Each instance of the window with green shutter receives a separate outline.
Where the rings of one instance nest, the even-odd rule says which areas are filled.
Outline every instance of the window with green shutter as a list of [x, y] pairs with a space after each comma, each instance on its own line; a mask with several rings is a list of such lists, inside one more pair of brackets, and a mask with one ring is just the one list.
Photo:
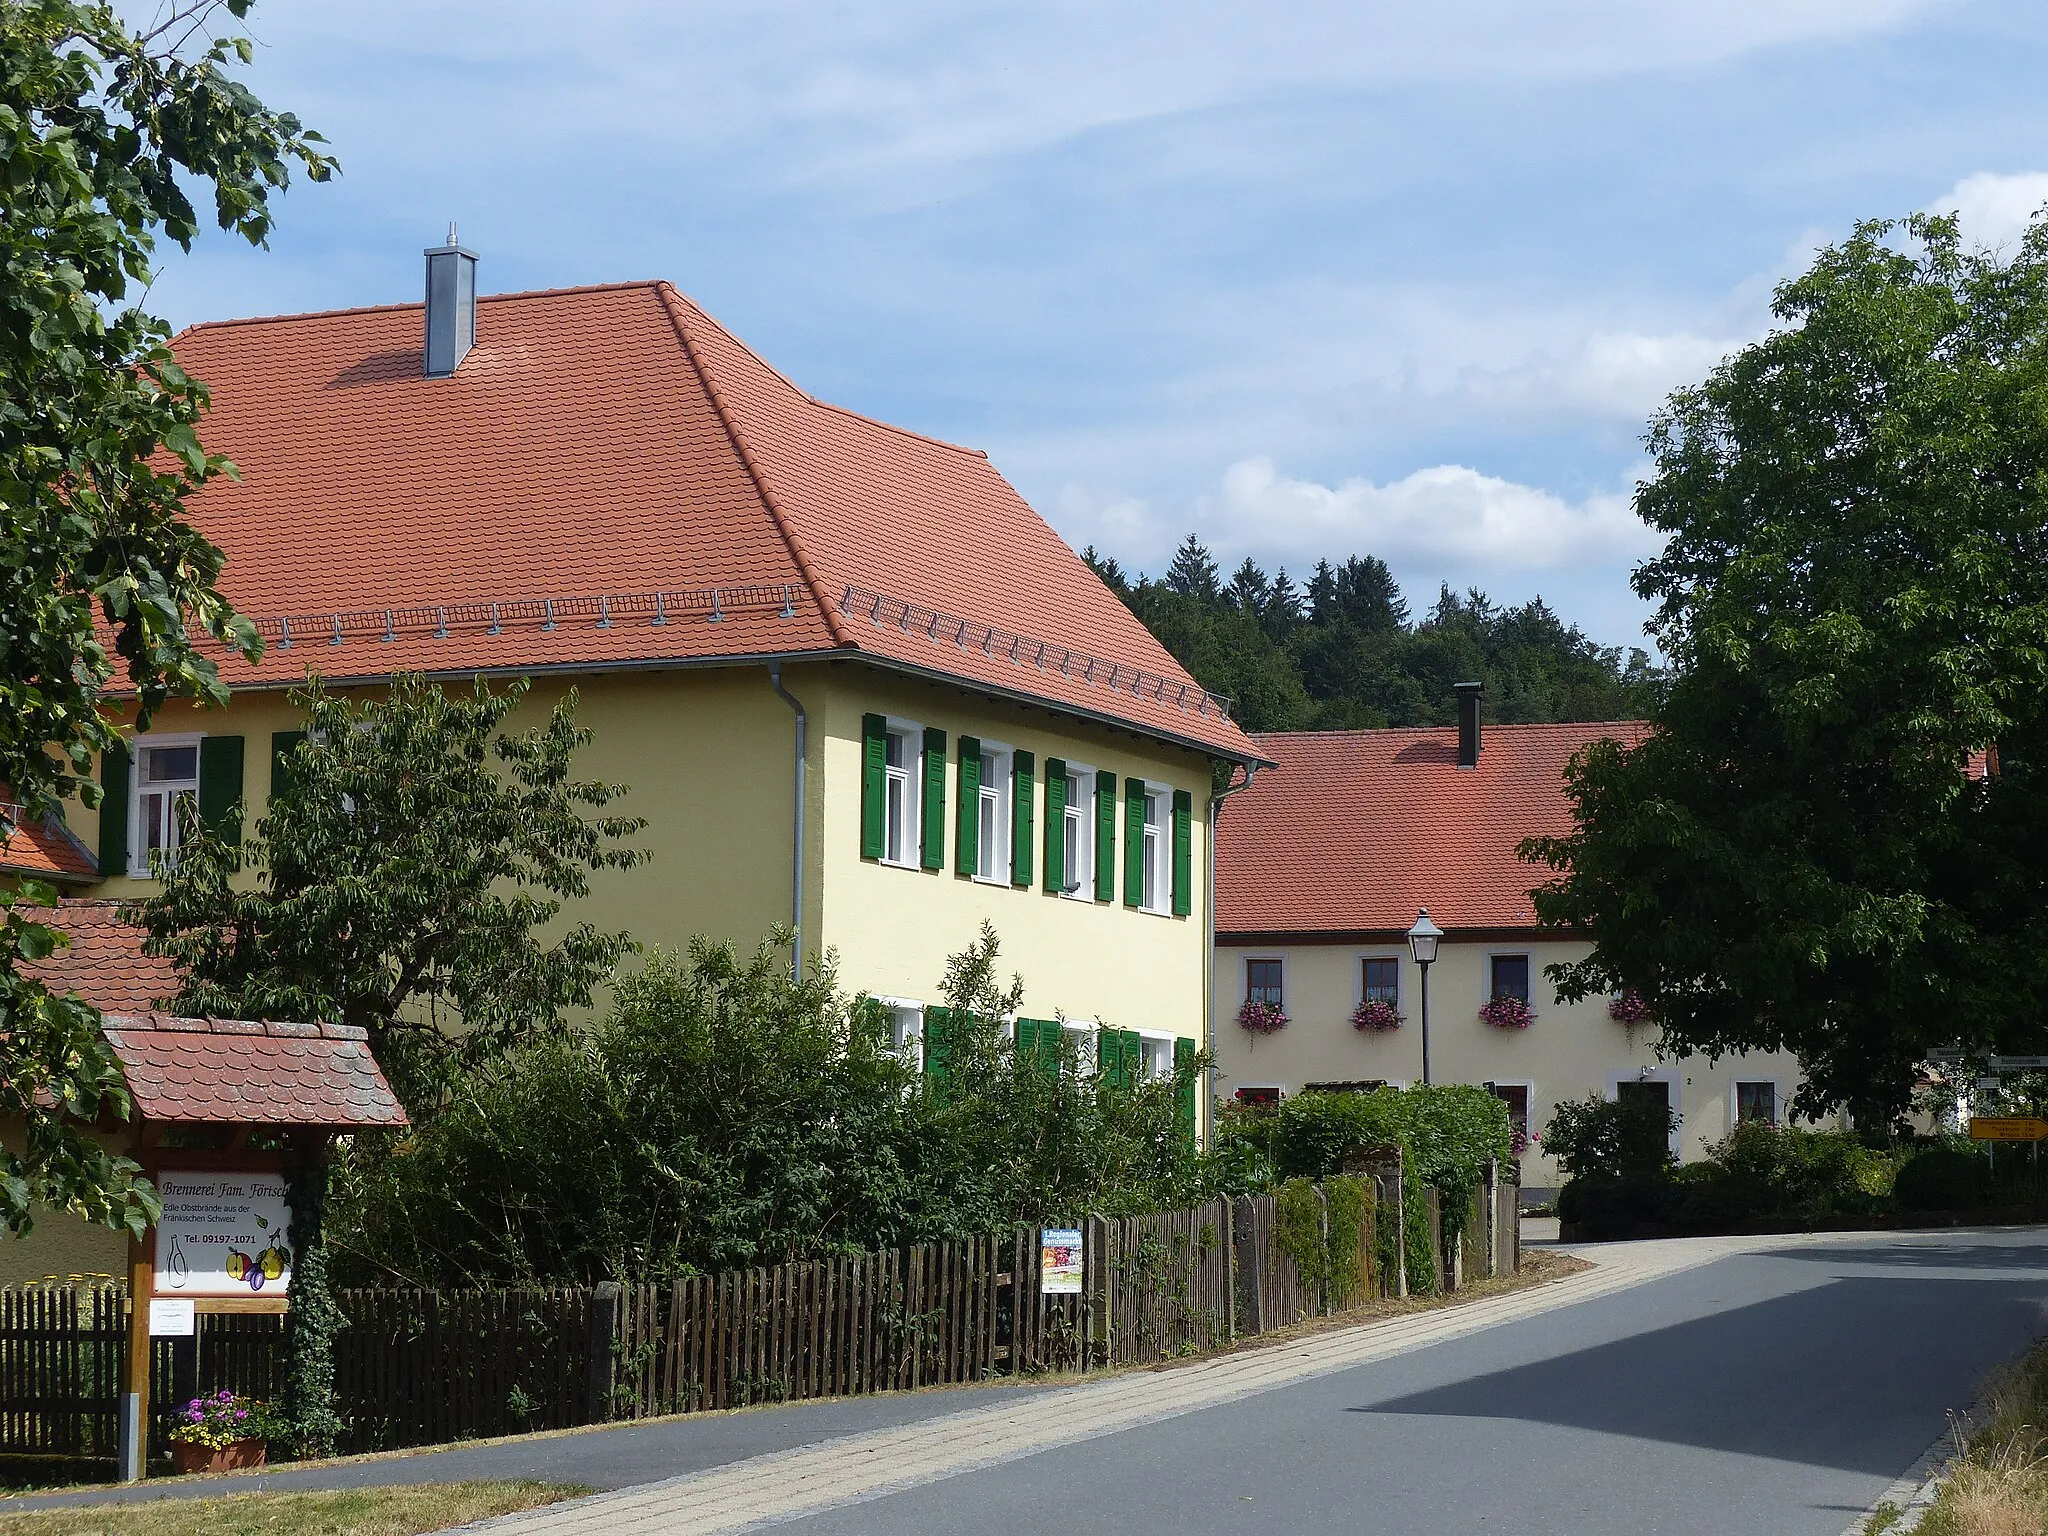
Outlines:
[[1124, 799], [1125, 803], [1124, 848], [1124, 902], [1127, 907], [1138, 908], [1144, 904], [1146, 863], [1145, 854], [1146, 788], [1143, 780], [1134, 778], [1126, 781]]
[[1033, 878], [1035, 847], [1036, 760], [1033, 752], [1018, 750], [1012, 753], [1011, 849], [1010, 880], [1014, 886], [1029, 887]]
[[271, 778], [266, 804], [277, 799], [288, 784], [297, 747], [308, 738], [305, 731], [274, 732], [271, 739]]
[[1191, 1144], [1195, 1139], [1197, 1134], [1197, 1078], [1191, 1069], [1197, 1050], [1196, 1043], [1192, 1038], [1182, 1037], [1174, 1041], [1174, 1066], [1177, 1077], [1177, 1107], [1181, 1130]]
[[863, 716], [862, 795], [861, 806], [861, 858], [881, 860], [885, 849], [888, 740], [887, 720], [883, 715], [869, 713]]
[[954, 1021], [950, 1010], [943, 1007], [928, 1006], [924, 1009], [921, 1028], [922, 1040], [923, 1074], [936, 1083], [945, 1079], [949, 1069], [955, 1032]]
[[200, 820], [207, 830], [231, 844], [241, 842], [245, 742], [242, 736], [208, 735], [201, 740], [199, 758], [198, 811]]
[[129, 855], [129, 835], [131, 754], [126, 742], [117, 742], [102, 755], [100, 780], [103, 792], [100, 810], [99, 862], [102, 879], [127, 874]]
[[978, 738], [962, 735], [958, 742], [956, 801], [955, 866], [957, 875], [972, 877], [976, 874], [980, 860], [979, 841], [981, 773], [981, 746]]
[[1171, 910], [1175, 916], [1190, 916], [1192, 909], [1192, 797], [1188, 790], [1175, 790], [1172, 797], [1171, 896]]
[[1045, 827], [1044, 840], [1044, 891], [1055, 895], [1063, 893], [1067, 884], [1066, 845], [1067, 799], [1068, 780], [1066, 762], [1060, 758], [1049, 758], [1046, 763]]
[[1117, 779], [1115, 773], [1100, 771], [1096, 774], [1095, 879], [1094, 897], [1100, 902], [1112, 902], [1115, 898], [1116, 793]]
[[923, 767], [921, 833], [921, 863], [924, 870], [942, 870], [944, 861], [944, 819], [947, 735], [943, 730], [925, 728], [923, 732]]

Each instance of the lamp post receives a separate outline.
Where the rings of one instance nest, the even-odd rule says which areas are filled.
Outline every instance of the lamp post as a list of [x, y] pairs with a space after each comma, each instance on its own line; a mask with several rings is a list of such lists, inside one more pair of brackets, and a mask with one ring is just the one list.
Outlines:
[[1434, 963], [1443, 932], [1430, 918], [1424, 907], [1419, 913], [1417, 921], [1406, 934], [1412, 956], [1420, 972], [1420, 1018], [1422, 1057], [1422, 1082], [1425, 1087], [1431, 1084], [1429, 1044], [1428, 979], [1429, 967]]

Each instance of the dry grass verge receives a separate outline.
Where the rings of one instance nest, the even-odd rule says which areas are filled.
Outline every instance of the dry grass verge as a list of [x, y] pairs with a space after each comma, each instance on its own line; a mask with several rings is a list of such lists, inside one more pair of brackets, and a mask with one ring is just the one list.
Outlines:
[[[1928, 1514], [1917, 1528], [1916, 1536], [2048, 1536], [2048, 1344], [2043, 1344], [1996, 1377], [1986, 1400], [1986, 1416], [1981, 1425], [1959, 1423], [1957, 1432], [1961, 1447]], [[1874, 1533], [1888, 1530], [1894, 1522], [1874, 1520], [1867, 1528]]]
[[295, 1493], [248, 1493], [206, 1498], [160, 1499], [99, 1506], [42, 1510], [0, 1515], [0, 1536], [414, 1536], [590, 1493], [582, 1486], [523, 1481], [499, 1481], [408, 1485]]

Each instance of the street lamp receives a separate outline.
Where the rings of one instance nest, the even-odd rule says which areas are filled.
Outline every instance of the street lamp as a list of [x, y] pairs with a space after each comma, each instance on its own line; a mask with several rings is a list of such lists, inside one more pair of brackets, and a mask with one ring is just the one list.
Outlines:
[[1428, 972], [1437, 957], [1438, 947], [1444, 933], [1430, 918], [1424, 907], [1419, 913], [1417, 921], [1406, 934], [1412, 957], [1420, 971], [1420, 1019], [1422, 1054], [1422, 1082], [1425, 1087], [1431, 1084], [1429, 1047]]

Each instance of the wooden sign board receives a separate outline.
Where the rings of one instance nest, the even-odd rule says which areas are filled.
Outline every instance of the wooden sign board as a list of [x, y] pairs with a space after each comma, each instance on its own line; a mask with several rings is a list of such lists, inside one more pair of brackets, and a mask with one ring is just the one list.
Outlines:
[[2048, 1120], [2029, 1117], [1971, 1117], [1969, 1132], [1972, 1139], [1982, 1141], [2038, 1142], [2048, 1139]]

